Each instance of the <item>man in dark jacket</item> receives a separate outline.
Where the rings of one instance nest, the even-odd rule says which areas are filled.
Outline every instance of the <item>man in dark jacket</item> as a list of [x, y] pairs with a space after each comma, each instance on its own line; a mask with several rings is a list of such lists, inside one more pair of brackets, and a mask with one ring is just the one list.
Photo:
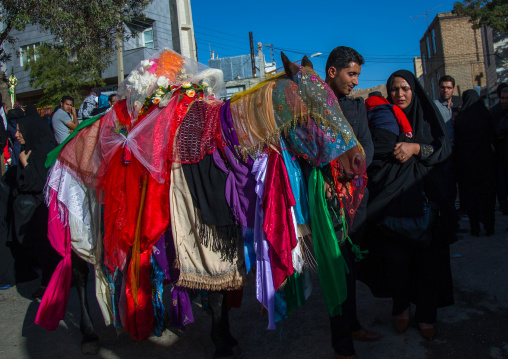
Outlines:
[[[341, 109], [365, 152], [367, 168], [370, 164], [373, 157], [374, 149], [368, 125], [365, 105], [363, 99], [348, 96], [358, 83], [358, 79], [364, 60], [362, 56], [352, 48], [341, 46], [334, 49], [329, 55], [326, 66], [326, 76], [325, 81], [330, 87], [338, 98]], [[350, 243], [344, 243], [340, 248], [350, 271], [346, 276], [347, 288], [347, 298], [342, 307], [342, 314], [330, 318], [332, 338], [332, 345], [334, 349], [336, 358], [347, 358], [356, 359], [353, 340], [370, 341], [379, 340], [380, 334], [376, 332], [368, 331], [360, 325], [356, 313], [356, 278], [354, 257]], [[364, 196], [356, 213], [354, 221], [349, 232], [350, 237], [355, 244], [360, 244], [365, 230], [366, 212], [369, 191], [365, 188]]]

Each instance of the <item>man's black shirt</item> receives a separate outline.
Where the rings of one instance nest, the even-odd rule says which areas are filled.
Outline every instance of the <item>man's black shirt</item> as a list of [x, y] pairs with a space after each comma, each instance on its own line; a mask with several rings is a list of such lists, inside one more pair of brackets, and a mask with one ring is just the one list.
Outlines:
[[351, 126], [355, 135], [365, 151], [366, 161], [367, 168], [373, 160], [374, 148], [368, 124], [366, 109], [363, 98], [359, 97], [348, 97], [347, 96], [339, 98], [339, 104], [347, 120]]

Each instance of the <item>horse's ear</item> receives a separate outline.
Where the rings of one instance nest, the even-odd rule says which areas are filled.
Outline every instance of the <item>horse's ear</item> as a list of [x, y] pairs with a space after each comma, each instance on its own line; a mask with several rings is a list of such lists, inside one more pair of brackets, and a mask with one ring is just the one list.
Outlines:
[[281, 52], [281, 58], [285, 71], [285, 72], [291, 79], [295, 76], [298, 71], [300, 71], [299, 67], [295, 64], [291, 62], [283, 52]]
[[305, 55], [301, 61], [302, 66], [313, 69], [313, 65], [312, 63], [306, 55]]

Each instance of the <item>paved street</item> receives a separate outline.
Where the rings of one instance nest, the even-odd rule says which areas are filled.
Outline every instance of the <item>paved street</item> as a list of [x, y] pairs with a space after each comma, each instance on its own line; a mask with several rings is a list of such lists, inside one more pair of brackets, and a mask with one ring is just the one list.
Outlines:
[[[498, 211], [495, 236], [474, 238], [466, 234], [463, 239], [452, 245], [451, 250], [456, 302], [455, 306], [439, 310], [437, 327], [438, 333], [434, 341], [426, 342], [415, 327], [411, 327], [405, 334], [397, 334], [390, 314], [391, 306], [390, 300], [374, 298], [365, 286], [359, 283], [358, 306], [360, 320], [367, 328], [381, 332], [383, 336], [379, 342], [356, 344], [359, 359], [396, 358], [400, 359], [485, 358], [508, 358], [508, 282], [506, 276], [508, 272], [508, 216], [501, 216]], [[260, 307], [256, 300], [252, 277], [244, 295], [244, 302], [241, 309], [233, 309], [231, 313], [232, 333], [239, 340], [245, 359], [332, 358], [328, 318], [316, 273], [313, 273], [314, 291], [305, 306], [296, 310], [274, 331], [266, 331], [267, 317], [262, 317]], [[80, 351], [79, 311], [77, 295], [72, 287], [66, 318], [55, 332], [48, 332], [33, 323], [39, 303], [29, 299], [31, 294], [38, 286], [38, 281], [33, 281], [0, 292], [0, 358], [6, 359], [45, 358], [76, 358], [85, 357]], [[213, 345], [209, 337], [210, 318], [195, 303], [194, 308], [195, 323], [188, 326], [185, 332], [165, 332], [161, 338], [153, 337], [144, 342], [136, 342], [124, 333], [117, 334], [114, 328], [105, 326], [93, 294], [95, 289], [90, 284], [89, 291], [92, 313], [101, 342], [101, 349], [98, 355], [92, 357], [108, 359], [125, 358], [211, 358]], [[462, 228], [468, 228], [468, 220], [461, 220]]]

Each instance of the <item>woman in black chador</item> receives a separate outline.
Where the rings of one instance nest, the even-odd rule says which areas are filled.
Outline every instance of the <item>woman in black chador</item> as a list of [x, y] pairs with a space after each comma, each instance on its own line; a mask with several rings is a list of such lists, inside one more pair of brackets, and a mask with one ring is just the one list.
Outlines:
[[[392, 313], [395, 317], [395, 325], [398, 332], [403, 332], [409, 327], [411, 312], [411, 303], [415, 304], [414, 318], [423, 337], [430, 340], [436, 335], [434, 327], [438, 307], [453, 304], [453, 293], [449, 257], [449, 241], [453, 236], [458, 218], [455, 210], [445, 199], [443, 193], [445, 186], [442, 174], [442, 165], [451, 156], [451, 148], [445, 127], [437, 109], [412, 73], [405, 70], [399, 70], [391, 75], [387, 82], [388, 101], [403, 110], [413, 130], [412, 142], [403, 142], [395, 133], [383, 128], [370, 128], [375, 149], [373, 161], [368, 170], [369, 201], [367, 213], [368, 219], [364, 245], [369, 251], [368, 257], [360, 262], [359, 278], [370, 287], [375, 296], [393, 298]], [[418, 243], [394, 226], [385, 226], [386, 219], [391, 218], [400, 223], [410, 223], [413, 219], [425, 217], [424, 211], [429, 209], [430, 203], [434, 209], [431, 213], [436, 215], [427, 221], [425, 243]]]
[[454, 124], [455, 142], [455, 155], [461, 206], [466, 210], [469, 217], [471, 234], [478, 237], [480, 230], [480, 223], [483, 223], [487, 235], [494, 234], [496, 193], [496, 186], [495, 179], [496, 171], [495, 154], [493, 148], [493, 137], [490, 114], [475, 90], [467, 90], [462, 94], [463, 104]]
[[16, 241], [29, 253], [38, 258], [42, 272], [41, 287], [31, 296], [36, 297], [42, 297], [43, 293], [60, 258], [56, 251], [52, 247], [47, 236], [48, 220], [48, 210], [44, 202], [43, 190], [45, 185], [48, 172], [45, 163], [47, 155], [54, 147], [54, 139], [49, 127], [37, 114], [31, 116], [18, 119], [16, 137], [22, 146], [17, 169], [17, 185], [14, 191], [14, 213], [13, 224]]

